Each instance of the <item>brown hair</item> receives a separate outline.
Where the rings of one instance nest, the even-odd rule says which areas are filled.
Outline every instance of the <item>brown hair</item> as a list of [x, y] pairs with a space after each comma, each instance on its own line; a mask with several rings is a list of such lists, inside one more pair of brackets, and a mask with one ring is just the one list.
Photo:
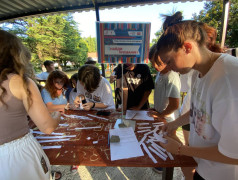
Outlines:
[[6, 79], [7, 81], [7, 75], [11, 73], [17, 74], [22, 78], [23, 82], [23, 86], [25, 91], [27, 95], [27, 100], [29, 107], [29, 109], [32, 104], [32, 102], [31, 93], [28, 87], [29, 81], [28, 82], [28, 77], [33, 79], [34, 75], [32, 66], [30, 62], [31, 56], [31, 55], [27, 48], [22, 44], [21, 40], [14, 35], [5, 31], [1, 30], [0, 31], [0, 88], [2, 92], [0, 96], [0, 100], [3, 104], [7, 106], [3, 99], [6, 94], [6, 90], [2, 85], [2, 84]]
[[199, 46], [203, 46], [206, 45], [207, 40], [207, 36], [205, 31], [204, 30], [200, 25], [198, 22], [190, 20], [191, 21], [182, 21], [182, 13], [177, 11], [174, 15], [170, 16], [166, 16], [166, 18], [164, 24], [163, 23], [164, 32], [157, 42], [157, 48], [158, 52], [163, 52], [161, 51], [167, 52], [172, 50], [176, 51], [183, 46], [184, 42], [189, 39], [196, 41]]
[[220, 46], [220, 45], [216, 43], [217, 33], [216, 29], [210, 26], [205, 23], [200, 23], [200, 24], [205, 31], [207, 35], [207, 40], [206, 45], [209, 50], [213, 52], [217, 52], [219, 53], [223, 52], [223, 50]]
[[79, 81], [83, 83], [86, 90], [91, 93], [95, 91], [98, 87], [101, 79], [100, 71], [99, 70], [96, 66], [87, 64], [89, 65], [85, 65], [79, 68], [78, 75]]
[[52, 99], [56, 98], [58, 97], [57, 92], [57, 90], [54, 84], [54, 80], [57, 79], [62, 79], [64, 82], [64, 86], [62, 87], [66, 90], [69, 85], [69, 79], [67, 75], [64, 72], [57, 70], [53, 71], [49, 74], [49, 75], [46, 82], [45, 89], [49, 92]]
[[157, 49], [156, 44], [155, 44], [151, 46], [149, 52], [149, 60], [153, 60], [152, 59], [157, 51]]

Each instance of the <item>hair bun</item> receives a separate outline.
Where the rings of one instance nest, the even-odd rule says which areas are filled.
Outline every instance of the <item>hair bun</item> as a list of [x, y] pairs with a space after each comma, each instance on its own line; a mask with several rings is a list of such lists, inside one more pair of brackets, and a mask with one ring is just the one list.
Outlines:
[[164, 23], [163, 24], [163, 30], [165, 31], [168, 27], [180, 22], [181, 20], [182, 22], [183, 17], [181, 12], [179, 11], [177, 12], [173, 15], [172, 16], [164, 15], [165, 19]]

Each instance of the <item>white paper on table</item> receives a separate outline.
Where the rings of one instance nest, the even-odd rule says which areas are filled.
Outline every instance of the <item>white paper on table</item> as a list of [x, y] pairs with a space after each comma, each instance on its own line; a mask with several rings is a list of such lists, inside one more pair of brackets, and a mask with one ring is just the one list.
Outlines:
[[[138, 126], [149, 125], [149, 123], [137, 123]], [[153, 124], [153, 123], [152, 122], [152, 124]]]
[[59, 124], [59, 126], [65, 127], [69, 126], [69, 124]]
[[137, 133], [141, 133], [151, 131], [151, 129], [147, 129], [143, 130], [137, 131]]
[[64, 136], [37, 136], [34, 138], [39, 139], [58, 139], [65, 138], [76, 137], [76, 135], [68, 135]]
[[142, 142], [142, 146], [148, 155], [154, 163], [157, 163], [157, 161], [150, 152], [146, 145], [143, 143]]
[[101, 126], [96, 126], [94, 127], [85, 127], [75, 128], [75, 130], [88, 129], [101, 128]]
[[94, 120], [86, 116], [72, 115], [63, 114], [63, 116], [74, 119], [87, 120]]
[[[58, 133], [52, 132], [51, 135], [60, 135], [61, 136], [65, 134], [63, 133]], [[32, 131], [32, 133], [39, 134], [46, 134], [40, 131]]]
[[54, 142], [68, 141], [71, 139], [68, 138], [66, 139], [58, 139], [44, 140], [40, 140], [37, 142], [41, 143]]
[[147, 111], [141, 111], [131, 110], [127, 110], [126, 113], [126, 119], [137, 120], [141, 120], [154, 121], [154, 118], [149, 116], [147, 113], [149, 112]]
[[61, 145], [56, 145], [58, 146], [42, 146], [42, 149], [58, 149], [62, 147]]
[[140, 146], [133, 130], [130, 126], [129, 128], [122, 128], [114, 129], [110, 129], [110, 138], [112, 135], [119, 136], [120, 138], [120, 142], [114, 143], [110, 143], [110, 147], [111, 161], [122, 159], [127, 159], [133, 157], [145, 156]]

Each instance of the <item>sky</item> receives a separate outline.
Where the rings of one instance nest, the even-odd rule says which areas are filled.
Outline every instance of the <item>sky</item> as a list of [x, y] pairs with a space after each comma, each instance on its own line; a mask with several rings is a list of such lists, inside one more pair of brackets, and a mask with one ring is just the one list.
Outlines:
[[[160, 15], [163, 14], [170, 15], [174, 11], [179, 11], [183, 12], [184, 19], [187, 20], [192, 18], [192, 13], [198, 13], [202, 10], [204, 6], [204, 2], [188, 2], [184, 3], [177, 3], [157, 4], [149, 5], [132, 7], [124, 8], [100, 10], [99, 9], [100, 21], [112, 21], [147, 22], [151, 22], [151, 32], [150, 41], [155, 38], [155, 33], [161, 28], [163, 21]], [[87, 12], [74, 13], [74, 20], [79, 23], [79, 28], [82, 37], [96, 37], [96, 29], [95, 25], [96, 19], [95, 11], [89, 11]]]

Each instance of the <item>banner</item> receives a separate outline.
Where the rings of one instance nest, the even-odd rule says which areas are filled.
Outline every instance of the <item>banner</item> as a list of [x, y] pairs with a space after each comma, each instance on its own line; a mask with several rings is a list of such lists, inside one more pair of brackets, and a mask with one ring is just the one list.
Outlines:
[[121, 22], [96, 22], [97, 38], [97, 42], [98, 62], [101, 63], [148, 63], [149, 48], [150, 34], [150, 30], [151, 26], [150, 23], [143, 23]]

